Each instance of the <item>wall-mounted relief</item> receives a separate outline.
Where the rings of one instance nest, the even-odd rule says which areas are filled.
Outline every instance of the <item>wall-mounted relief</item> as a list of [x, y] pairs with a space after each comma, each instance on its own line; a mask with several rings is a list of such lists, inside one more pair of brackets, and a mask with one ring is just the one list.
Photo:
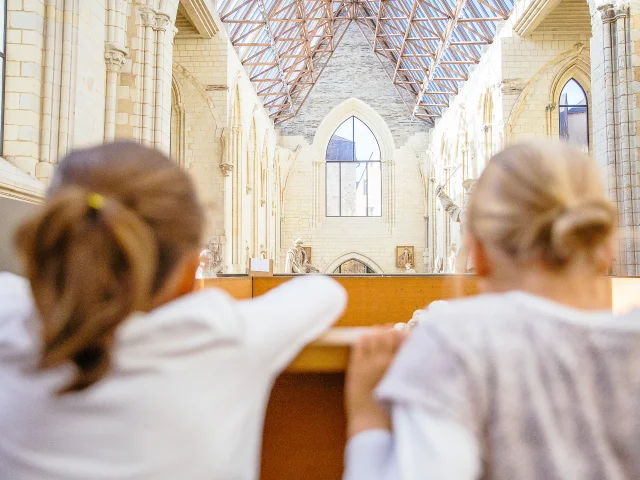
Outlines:
[[396, 246], [396, 267], [401, 268], [406, 268], [406, 265], [410, 265], [412, 268], [415, 264], [415, 251], [414, 246]]

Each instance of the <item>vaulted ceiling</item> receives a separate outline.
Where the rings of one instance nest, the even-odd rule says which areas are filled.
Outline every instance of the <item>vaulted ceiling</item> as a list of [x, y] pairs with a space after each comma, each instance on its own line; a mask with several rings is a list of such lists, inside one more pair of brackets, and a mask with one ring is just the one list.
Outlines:
[[300, 109], [350, 24], [354, 23], [362, 32], [407, 107], [409, 114], [432, 124], [449, 104], [449, 99], [457, 94], [461, 83], [467, 80], [470, 67], [478, 62], [484, 46], [492, 42], [499, 22], [509, 17], [514, 0], [219, 0], [219, 14], [228, 27], [230, 37], [251, 79], [275, 123], [280, 123], [295, 116]]

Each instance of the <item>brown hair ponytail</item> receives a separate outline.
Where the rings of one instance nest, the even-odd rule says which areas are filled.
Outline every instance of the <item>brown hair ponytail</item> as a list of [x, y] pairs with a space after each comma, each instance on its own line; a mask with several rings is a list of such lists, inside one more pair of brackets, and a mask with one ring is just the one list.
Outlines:
[[17, 243], [25, 259], [26, 272], [42, 322], [42, 351], [39, 366], [45, 370], [71, 362], [77, 366], [76, 377], [60, 393], [82, 390], [104, 377], [110, 371], [111, 349], [116, 329], [132, 312], [152, 309], [154, 297], [176, 265], [185, 255], [196, 249], [199, 241], [202, 214], [189, 179], [178, 167], [159, 153], [131, 143], [108, 145], [72, 154], [61, 163], [48, 200], [41, 213], [21, 227], [17, 235]]

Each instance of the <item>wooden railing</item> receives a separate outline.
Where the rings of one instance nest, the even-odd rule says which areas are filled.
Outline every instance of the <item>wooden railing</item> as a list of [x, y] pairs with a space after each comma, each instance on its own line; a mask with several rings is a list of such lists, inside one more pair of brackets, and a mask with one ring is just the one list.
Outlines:
[[[348, 359], [349, 345], [369, 326], [408, 321], [415, 310], [423, 308], [433, 301], [456, 298], [477, 293], [476, 278], [471, 276], [335, 276], [348, 292], [349, 300], [346, 312], [333, 329], [305, 349], [275, 382], [266, 413], [263, 439], [261, 480], [339, 480], [342, 474], [345, 437], [345, 421], [343, 409], [343, 392], [344, 372]], [[224, 277], [200, 282], [199, 288], [214, 287], [223, 289], [239, 300], [263, 294], [290, 279], [285, 276], [270, 277]], [[640, 278], [607, 278], [602, 281], [609, 282], [612, 306], [619, 311], [640, 305]]]

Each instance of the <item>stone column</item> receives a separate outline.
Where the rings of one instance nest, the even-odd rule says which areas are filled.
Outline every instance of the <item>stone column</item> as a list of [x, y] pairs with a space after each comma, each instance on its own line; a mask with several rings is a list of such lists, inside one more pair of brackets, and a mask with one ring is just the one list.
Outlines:
[[[606, 142], [604, 150], [598, 145], [596, 150], [599, 163], [607, 166], [609, 195], [611, 200], [616, 203], [619, 213], [619, 234], [618, 257], [615, 262], [614, 273], [622, 275], [636, 275], [638, 271], [638, 227], [640, 220], [634, 205], [633, 192], [639, 190], [637, 158], [632, 151], [632, 136], [636, 134], [633, 119], [634, 109], [631, 92], [630, 64], [631, 52], [628, 8], [607, 4], [599, 7], [601, 26], [601, 32], [594, 32], [594, 38], [601, 38], [601, 46], [603, 53], [603, 65], [593, 64], [593, 70], [603, 72], [605, 94], [604, 101], [596, 104], [594, 110], [599, 108], [605, 112], [594, 111], [594, 117], [605, 113], [606, 123], [603, 130]], [[598, 49], [594, 40], [594, 50]], [[601, 132], [597, 129], [596, 136]]]
[[231, 146], [230, 151], [232, 167], [232, 223], [231, 228], [232, 260], [234, 267], [238, 268], [241, 260], [240, 253], [240, 235], [241, 231], [240, 224], [240, 213], [242, 201], [242, 191], [241, 178], [239, 166], [241, 162], [241, 127], [233, 125], [231, 135]]
[[121, 48], [108, 42], [105, 46], [105, 59], [107, 72], [106, 81], [104, 136], [104, 142], [114, 141], [115, 136], [117, 105], [117, 88], [119, 81], [119, 75], [121, 68], [125, 61], [126, 57], [126, 52]]
[[154, 128], [153, 143], [156, 148], [165, 149], [166, 146], [164, 130], [165, 125], [164, 112], [166, 99], [164, 95], [165, 87], [164, 77], [165, 73], [165, 42], [168, 37], [172, 37], [172, 33], [167, 34], [167, 28], [171, 25], [170, 18], [167, 14], [161, 13], [156, 13], [156, 22], [154, 29], [157, 39], [156, 49], [155, 92], [154, 119]]
[[326, 161], [313, 161], [312, 166], [312, 211], [311, 226], [314, 228], [319, 225], [323, 216], [323, 210], [321, 198], [325, 199], [324, 205], [326, 209], [327, 200], [326, 199], [326, 177], [323, 182], [322, 166], [326, 165]]
[[77, 28], [79, 4], [78, 0], [48, 0], [45, 28], [44, 63], [44, 81], [42, 87], [42, 125], [40, 133], [40, 145], [39, 162], [35, 168], [35, 174], [38, 179], [48, 181], [53, 175], [54, 165], [58, 159], [66, 154], [70, 147], [72, 134], [76, 76], [75, 71], [78, 33]]
[[140, 12], [143, 28], [143, 36], [141, 44], [143, 51], [143, 56], [142, 89], [141, 95], [142, 99], [142, 128], [141, 139], [144, 144], [149, 145], [153, 145], [154, 125], [154, 86], [155, 88], [154, 76], [156, 64], [155, 59], [155, 51], [156, 43], [155, 39], [156, 11], [149, 7], [141, 7]]

